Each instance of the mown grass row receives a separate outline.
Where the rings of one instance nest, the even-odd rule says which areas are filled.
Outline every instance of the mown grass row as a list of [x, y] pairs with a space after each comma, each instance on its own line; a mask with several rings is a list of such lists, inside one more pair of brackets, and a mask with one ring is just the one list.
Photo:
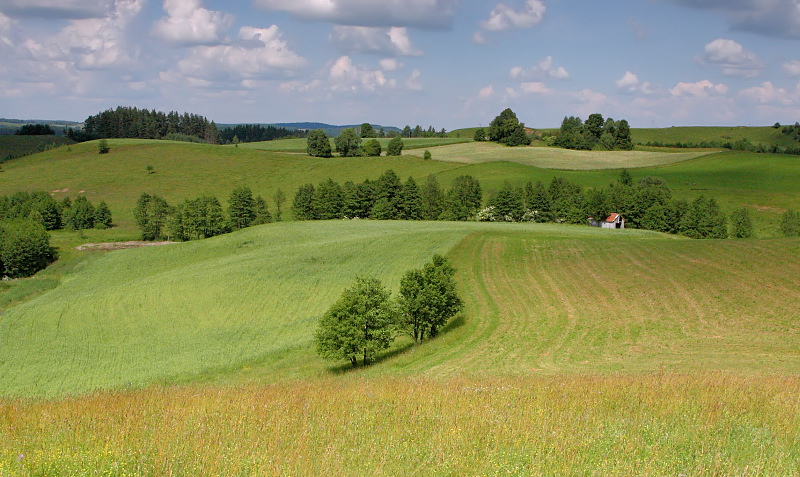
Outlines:
[[590, 375], [436, 380], [415, 378], [333, 379], [228, 388], [209, 386], [167, 387], [46, 402], [4, 401], [0, 403], [0, 475], [15, 475], [507, 475], [794, 475], [800, 472], [800, 446], [796, 437], [800, 419], [800, 381], [797, 377], [767, 376], [742, 377], [716, 373], [693, 375], [658, 373], [643, 375], [594, 376]]

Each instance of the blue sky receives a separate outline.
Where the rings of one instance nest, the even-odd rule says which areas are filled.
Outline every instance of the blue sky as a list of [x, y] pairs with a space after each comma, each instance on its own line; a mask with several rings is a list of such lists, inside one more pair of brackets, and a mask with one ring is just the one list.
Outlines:
[[119, 105], [197, 113], [221, 123], [317, 121], [338, 124], [369, 122], [401, 127], [407, 124], [452, 129], [486, 124], [508, 106], [531, 127], [557, 127], [565, 115], [587, 116], [595, 112], [617, 119], [627, 118], [633, 127], [664, 127], [682, 125], [767, 125], [800, 121], [800, 0], [512, 0], [498, 1], [447, 0], [0, 0], [0, 117], [84, 120], [89, 115]]

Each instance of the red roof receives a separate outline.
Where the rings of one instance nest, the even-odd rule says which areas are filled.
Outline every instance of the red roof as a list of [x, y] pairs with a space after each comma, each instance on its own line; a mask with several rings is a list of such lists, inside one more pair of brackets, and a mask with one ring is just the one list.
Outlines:
[[620, 214], [616, 213], [612, 213], [605, 221], [611, 223], [616, 222], [617, 218], [621, 218]]

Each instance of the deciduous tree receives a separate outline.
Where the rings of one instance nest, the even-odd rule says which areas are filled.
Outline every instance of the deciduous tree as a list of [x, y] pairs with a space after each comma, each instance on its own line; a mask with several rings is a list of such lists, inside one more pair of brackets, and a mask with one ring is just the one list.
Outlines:
[[346, 128], [334, 140], [336, 151], [343, 157], [353, 157], [362, 155], [361, 142], [361, 138], [358, 136], [353, 128]]
[[332, 151], [329, 138], [322, 129], [317, 129], [309, 132], [307, 139], [307, 153], [312, 156], [317, 157], [332, 157]]
[[443, 256], [437, 254], [433, 256], [431, 262], [427, 263], [420, 269], [414, 269], [407, 272], [401, 279], [400, 291], [398, 300], [401, 324], [416, 341], [435, 337], [447, 322], [451, 318], [461, 311], [463, 307], [463, 302], [457, 292], [454, 276], [455, 270]]

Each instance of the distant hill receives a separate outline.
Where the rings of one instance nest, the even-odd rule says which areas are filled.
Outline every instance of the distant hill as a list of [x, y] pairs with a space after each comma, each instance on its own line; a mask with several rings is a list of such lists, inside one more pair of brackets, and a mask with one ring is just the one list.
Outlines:
[[16, 130], [23, 125], [28, 124], [45, 124], [50, 126], [55, 131], [57, 135], [63, 135], [63, 132], [66, 127], [70, 127], [74, 128], [82, 126], [82, 123], [78, 122], [62, 120], [21, 119], [0, 118], [0, 135], [7, 135], [14, 134]]

